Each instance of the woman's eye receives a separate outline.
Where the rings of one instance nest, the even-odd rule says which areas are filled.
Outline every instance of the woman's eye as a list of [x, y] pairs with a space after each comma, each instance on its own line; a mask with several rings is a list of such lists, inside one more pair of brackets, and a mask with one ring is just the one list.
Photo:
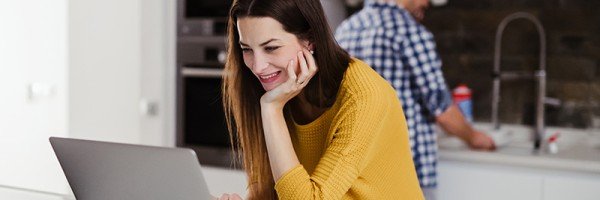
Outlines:
[[244, 53], [252, 51], [250, 48], [241, 48], [242, 52]]
[[281, 48], [279, 46], [275, 46], [273, 47], [265, 47], [265, 50], [269, 52], [271, 52], [278, 49], [279, 48]]

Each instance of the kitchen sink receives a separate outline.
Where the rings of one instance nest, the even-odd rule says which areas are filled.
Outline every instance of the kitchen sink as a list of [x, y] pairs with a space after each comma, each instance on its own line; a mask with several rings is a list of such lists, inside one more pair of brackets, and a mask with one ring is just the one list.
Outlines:
[[[440, 159], [448, 161], [458, 161], [495, 164], [509, 166], [516, 166], [547, 169], [577, 171], [600, 173], [600, 131], [596, 130], [586, 130], [562, 128], [555, 128], [551, 127], [547, 128], [542, 145], [539, 151], [533, 151], [533, 142], [531, 138], [533, 129], [530, 127], [518, 125], [503, 125], [500, 131], [490, 131], [492, 126], [488, 124], [475, 124], [475, 128], [489, 134], [496, 141], [497, 147], [496, 151], [486, 152], [482, 152], [470, 150], [461, 140], [455, 137], [450, 137], [443, 133], [439, 135], [438, 139]], [[548, 152], [548, 138], [554, 133], [560, 133], [556, 143], [559, 150], [555, 153]]]
[[[571, 156], [576, 153], [568, 153], [573, 149], [579, 149], [574, 151], [578, 153], [592, 149], [595, 151], [600, 151], [600, 137], [593, 137], [586, 133], [579, 130], [575, 130], [558, 128], [548, 128], [544, 137], [542, 145], [539, 151], [534, 151], [533, 146], [532, 135], [533, 129], [529, 127], [517, 125], [505, 125], [499, 130], [493, 130], [491, 124], [483, 123], [474, 125], [476, 129], [480, 130], [491, 136], [494, 140], [497, 148], [495, 152], [500, 154], [519, 155], [546, 155], [564, 157], [560, 154], [565, 154]], [[445, 134], [440, 134], [438, 141], [440, 149], [457, 150], [469, 149], [461, 140], [456, 137], [449, 136]], [[557, 145], [559, 150], [556, 155], [548, 153], [548, 138], [555, 133], [559, 134], [557, 141]]]

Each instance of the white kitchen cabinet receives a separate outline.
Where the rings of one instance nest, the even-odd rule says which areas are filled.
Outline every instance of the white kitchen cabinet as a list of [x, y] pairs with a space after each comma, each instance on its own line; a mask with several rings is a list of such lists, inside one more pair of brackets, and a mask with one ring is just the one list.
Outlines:
[[541, 176], [531, 173], [527, 170], [497, 166], [458, 162], [442, 161], [439, 165], [438, 175], [439, 179], [438, 199], [443, 200], [504, 200], [508, 199], [515, 200], [542, 200], [541, 190], [543, 179]]
[[550, 174], [544, 179], [544, 183], [543, 192], [544, 200], [562, 200], [566, 199], [589, 200], [596, 200], [600, 199], [600, 175], [571, 173], [557, 173], [555, 174]]
[[490, 200], [502, 200], [506, 199], [519, 200], [562, 200], [567, 199], [588, 200], [595, 200], [600, 199], [600, 174], [588, 172], [578, 172], [562, 170], [553, 170], [530, 167], [478, 163], [444, 160], [439, 163], [439, 171], [438, 199], [443, 200], [479, 200], [483, 199]]
[[69, 35], [69, 136], [73, 137], [133, 143], [174, 146], [174, 131], [175, 53], [174, 49], [175, 39], [175, 2], [166, 0], [135, 0], [131, 1], [111, 0], [70, 0], [68, 24]]
[[[175, 64], [175, 2], [167, 0], [135, 0], [131, 1], [109, 0], [58, 0], [52, 1], [34, 0], [30, 1], [0, 1], [0, 138], [0, 187], [21, 188], [26, 190], [68, 195], [71, 191], [49, 144], [48, 137], [55, 136], [166, 146], [174, 146], [175, 136], [174, 120]], [[143, 112], [150, 107], [156, 112]]]
[[67, 57], [67, 0], [48, 1], [36, 0], [34, 1], [0, 1], [0, 186], [6, 186], [64, 193], [67, 189], [65, 179], [52, 152], [47, 139], [50, 135], [67, 136], [68, 127], [67, 102], [68, 95], [67, 86], [68, 62]]

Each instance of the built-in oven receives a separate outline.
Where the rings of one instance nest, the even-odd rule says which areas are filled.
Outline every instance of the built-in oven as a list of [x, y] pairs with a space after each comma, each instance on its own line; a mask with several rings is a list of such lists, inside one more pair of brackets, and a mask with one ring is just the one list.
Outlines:
[[232, 0], [178, 0], [177, 66], [177, 146], [190, 148], [195, 150], [201, 163], [205, 165], [232, 166], [232, 158], [231, 145], [226, 125], [222, 106], [221, 93], [222, 76], [226, 54], [226, 16]]

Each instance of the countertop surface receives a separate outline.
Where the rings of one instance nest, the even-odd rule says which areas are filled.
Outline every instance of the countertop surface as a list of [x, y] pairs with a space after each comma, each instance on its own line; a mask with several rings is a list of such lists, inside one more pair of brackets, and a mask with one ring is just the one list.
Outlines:
[[[584, 130], [561, 128], [547, 128], [544, 143], [539, 151], [533, 151], [533, 142], [530, 140], [532, 129], [528, 127], [516, 125], [503, 125], [499, 131], [492, 131], [490, 124], [477, 123], [474, 127], [491, 135], [497, 143], [497, 150], [492, 152], [472, 151], [457, 138], [448, 136], [445, 134], [440, 134], [438, 141], [439, 145], [439, 157], [441, 161], [445, 160], [507, 165], [513, 166], [582, 172], [600, 174], [600, 132], [597, 130]], [[549, 153], [548, 148], [547, 138], [551, 135], [556, 133], [560, 134], [557, 140], [558, 153]]]

